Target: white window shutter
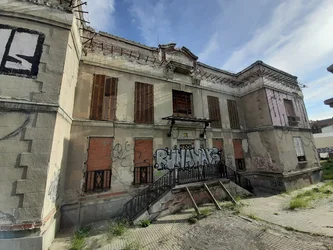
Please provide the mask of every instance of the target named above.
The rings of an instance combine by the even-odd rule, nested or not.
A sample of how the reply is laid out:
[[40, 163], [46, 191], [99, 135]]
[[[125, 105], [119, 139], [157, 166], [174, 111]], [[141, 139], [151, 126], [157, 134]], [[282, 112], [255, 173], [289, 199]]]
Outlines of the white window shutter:
[[293, 138], [294, 140], [294, 144], [296, 152], [296, 154], [299, 158], [299, 156], [304, 156], [304, 154], [305, 156], [304, 151], [301, 138], [299, 137], [295, 137]]

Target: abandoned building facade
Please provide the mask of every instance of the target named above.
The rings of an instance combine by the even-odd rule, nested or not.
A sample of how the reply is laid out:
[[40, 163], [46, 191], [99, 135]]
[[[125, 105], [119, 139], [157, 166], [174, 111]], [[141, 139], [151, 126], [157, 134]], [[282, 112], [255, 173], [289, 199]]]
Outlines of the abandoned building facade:
[[321, 169], [300, 87], [296, 77], [258, 61], [238, 73], [232, 73], [204, 64], [186, 47], [179, 48], [173, 43], [151, 47], [101, 32], [97, 33], [85, 25], [79, 12], [71, 12], [72, 8], [60, 8], [72, 1], [63, 1], [55, 7], [32, 3], [28, 1], [8, 1], [0, 10], [0, 54], [1, 58], [0, 77], [0, 166], [2, 171], [0, 186], [0, 239], [18, 238], [22, 245], [27, 241], [39, 248], [45, 249], [50, 245], [59, 226], [68, 227], [121, 215], [125, 202], [168, 170], [156, 168], [156, 150], [180, 148], [217, 148], [225, 165], [249, 179], [253, 187], [259, 187], [277, 192], [299, 188], [320, 181]]

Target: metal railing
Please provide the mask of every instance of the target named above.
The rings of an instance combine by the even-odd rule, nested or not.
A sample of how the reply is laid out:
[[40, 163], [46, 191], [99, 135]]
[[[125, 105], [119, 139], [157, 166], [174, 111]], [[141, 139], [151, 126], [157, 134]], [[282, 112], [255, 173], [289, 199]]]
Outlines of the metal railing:
[[111, 186], [111, 176], [112, 174], [111, 169], [106, 169], [108, 170], [103, 170], [87, 171], [85, 174], [85, 192], [94, 191], [100, 191], [109, 190]]
[[123, 216], [131, 220], [144, 211], [148, 209], [149, 205], [150, 205], [156, 201], [165, 193], [170, 190], [176, 185], [175, 172], [176, 171], [172, 170], [167, 173], [159, 178], [146, 188], [137, 194], [130, 200], [124, 204], [123, 211]]
[[134, 179], [133, 184], [135, 185], [139, 185], [151, 183], [153, 182], [153, 166], [144, 166], [140, 167], [135, 167], [134, 170]]
[[226, 167], [226, 178], [230, 179], [232, 181], [236, 184], [240, 186], [250, 192], [254, 191], [250, 180], [235, 170], [229, 167]]
[[177, 175], [176, 179], [178, 184], [183, 184], [208, 180], [226, 177], [225, 165], [219, 164], [217, 165], [207, 165], [199, 166], [194, 168], [182, 169], [177, 169]]

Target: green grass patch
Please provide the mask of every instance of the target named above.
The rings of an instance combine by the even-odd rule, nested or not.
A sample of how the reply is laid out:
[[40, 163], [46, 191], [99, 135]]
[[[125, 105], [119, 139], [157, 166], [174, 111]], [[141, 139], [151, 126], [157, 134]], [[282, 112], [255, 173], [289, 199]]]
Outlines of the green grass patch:
[[140, 226], [143, 227], [148, 227], [151, 223], [152, 222], [148, 219], [145, 219], [140, 221]]
[[323, 179], [326, 180], [333, 180], [333, 160], [331, 159], [321, 163], [323, 174]]
[[224, 202], [220, 203], [221, 208], [233, 211], [234, 214], [240, 214], [242, 205], [241, 203], [236, 204], [231, 202]]
[[203, 208], [205, 209], [201, 209], [200, 212], [202, 215], [207, 216], [211, 214], [212, 214], [212, 209], [210, 208]]
[[127, 242], [124, 248], [122, 249], [125, 250], [139, 250], [144, 249], [141, 246], [140, 242], [136, 241], [132, 241], [134, 242]]
[[118, 219], [118, 220], [110, 222], [110, 226], [108, 232], [108, 238], [110, 239], [114, 236], [120, 236], [124, 234], [129, 226], [129, 222], [127, 220], [123, 219]]
[[259, 220], [259, 216], [258, 218], [257, 216], [253, 214], [249, 214], [248, 217], [251, 219], [255, 220]]
[[71, 246], [70, 250], [82, 250], [85, 245], [85, 238], [88, 237], [91, 229], [90, 225], [85, 227], [81, 228], [76, 231], [73, 238], [72, 237]]
[[324, 198], [332, 194], [333, 194], [333, 181], [331, 182], [326, 183], [320, 187], [312, 188], [314, 189], [304, 191], [300, 193], [299, 193], [291, 199], [289, 205], [289, 209], [293, 210], [299, 208], [305, 208], [309, 207], [312, 201], [319, 199]]

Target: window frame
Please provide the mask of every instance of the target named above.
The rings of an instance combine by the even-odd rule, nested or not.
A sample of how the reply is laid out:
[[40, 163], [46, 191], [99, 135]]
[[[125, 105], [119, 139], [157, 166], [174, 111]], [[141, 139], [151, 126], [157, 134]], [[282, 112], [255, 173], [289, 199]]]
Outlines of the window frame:
[[214, 128], [220, 128], [222, 127], [221, 114], [220, 105], [220, 101], [219, 97], [211, 96], [207, 95], [207, 103], [208, 107], [209, 119], [213, 120], [210, 124], [211, 127]]
[[[172, 92], [172, 106], [173, 114], [174, 116], [183, 117], [187, 117], [191, 118], [194, 117], [193, 99], [193, 93], [180, 90], [177, 90], [173, 89]], [[178, 113], [180, 112], [175, 112], [175, 107], [177, 111], [180, 109], [177, 109], [178, 103], [176, 107], [175, 106], [175, 101], [177, 97], [177, 95], [179, 96], [182, 94], [187, 95], [188, 99], [190, 103], [188, 105], [186, 102], [186, 106], [189, 107], [190, 107], [190, 113], [188, 112], [184, 112]]]
[[229, 118], [230, 126], [231, 129], [241, 129], [240, 124], [239, 114], [238, 109], [237, 101], [235, 100], [227, 99], [227, 106]]

